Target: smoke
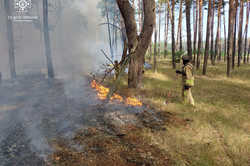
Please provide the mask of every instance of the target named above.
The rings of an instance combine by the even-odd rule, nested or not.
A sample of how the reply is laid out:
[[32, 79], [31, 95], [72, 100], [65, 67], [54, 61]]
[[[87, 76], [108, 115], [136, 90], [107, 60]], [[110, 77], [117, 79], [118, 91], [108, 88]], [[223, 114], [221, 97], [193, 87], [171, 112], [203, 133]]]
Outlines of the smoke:
[[[82, 73], [88, 73], [97, 69], [106, 60], [100, 51], [102, 48], [109, 54], [108, 38], [107, 33], [107, 27], [99, 25], [105, 21], [101, 14], [101, 9], [97, 8], [98, 3], [102, 0], [76, 0], [72, 1], [61, 1], [60, 7], [58, 4], [59, 1], [49, 1], [50, 4], [49, 9], [49, 21], [52, 56], [53, 63], [55, 72], [57, 77], [68, 77], [66, 76]], [[42, 1], [38, 0], [33, 0], [33, 6], [31, 11], [26, 15], [34, 16], [38, 16], [39, 20], [34, 22], [13, 22], [14, 43], [15, 47], [16, 67], [17, 75], [36, 73], [46, 73], [46, 60], [44, 48], [42, 16]], [[8, 61], [8, 42], [6, 32], [6, 18], [3, 7], [1, 4], [0, 26], [0, 70], [4, 78], [10, 78]], [[14, 8], [12, 6], [12, 16], [17, 14]], [[123, 51], [119, 48], [119, 54]], [[3, 4], [3, 0], [1, 0], [2, 4]]]
[[[42, 0], [32, 0], [32, 9], [24, 15], [36, 17], [39, 19], [31, 22], [17, 22], [13, 21], [13, 31], [15, 62], [17, 76], [21, 76], [15, 81], [4, 80], [0, 85], [0, 166], [11, 165], [42, 165], [48, 159], [48, 155], [54, 151], [53, 140], [62, 138], [62, 140], [73, 138], [75, 132], [82, 128], [98, 124], [97, 118], [99, 110], [96, 105], [100, 105], [101, 101], [97, 100], [96, 95], [92, 90], [86, 78], [80, 76], [87, 73], [96, 71], [107, 60], [100, 50], [102, 49], [110, 56], [107, 25], [99, 25], [107, 21], [102, 16], [101, 9], [97, 8], [98, 4], [103, 0], [49, 0], [49, 29], [51, 45], [51, 53], [55, 74], [57, 79], [44, 79], [40, 74], [47, 73], [45, 50], [44, 46]], [[7, 18], [3, 5], [4, 0], [0, 0], [0, 71], [3, 75], [3, 79], [9, 79], [10, 75], [9, 60], [6, 18]], [[11, 16], [19, 15], [10, 4], [12, 11]], [[123, 49], [119, 48], [116, 59], [120, 58]], [[9, 0], [11, 4], [15, 0]]]
[[[89, 109], [83, 110], [98, 101], [90, 98], [92, 94], [85, 78], [78, 77], [79, 74], [85, 74], [97, 70], [101, 64], [107, 61], [100, 51], [102, 49], [109, 55], [109, 45], [106, 26], [100, 26], [105, 20], [101, 14], [101, 10], [97, 8], [97, 4], [102, 0], [73, 0], [75, 1], [61, 0], [61, 9], [57, 1], [49, 0], [50, 4], [49, 9], [49, 25], [52, 57], [55, 73], [57, 78], [64, 78], [59, 80], [49, 80], [50, 84], [45, 80], [41, 80], [40, 77], [31, 77], [40, 73], [46, 73], [46, 60], [44, 48], [42, 13], [42, 0], [33, 0], [33, 6], [30, 12], [25, 13], [30, 16], [37, 16], [39, 19], [33, 22], [13, 22], [14, 49], [16, 61], [16, 71], [18, 76], [28, 75], [10, 85], [8, 81], [4, 81], [0, 86], [0, 109], [2, 105], [15, 106], [9, 113], [2, 113], [1, 117], [6, 117], [14, 122], [8, 123], [0, 118], [0, 133], [5, 133], [0, 136], [0, 147], [6, 146], [3, 140], [8, 143], [7, 137], [18, 132], [22, 133], [24, 138], [28, 137], [27, 143], [32, 149], [43, 157], [50, 152], [51, 148], [49, 146], [47, 138], [52, 138], [62, 133], [69, 133], [74, 131], [86, 121], [91, 118], [86, 113]], [[6, 17], [3, 5], [3, 0], [0, 0], [1, 4], [0, 9], [0, 71], [5, 79], [10, 78], [7, 34]], [[0, 149], [0, 159], [5, 158], [7, 163], [9, 162]], [[12, 15], [17, 15], [12, 5]], [[26, 124], [23, 126], [16, 124], [17, 122]], [[2, 87], [6, 84], [8, 88]], [[91, 110], [88, 114], [92, 114]], [[15, 126], [11, 128], [8, 126]]]
[[[106, 29], [101, 29], [98, 24], [103, 20], [99, 9], [97, 9], [97, 5], [98, 1], [94, 1], [90, 0], [84, 1], [77, 0], [72, 3], [71, 7], [65, 8], [64, 12], [62, 16], [63, 22], [61, 22], [61, 25], [57, 35], [53, 38], [56, 42], [56, 36], [60, 36], [62, 38], [58, 44], [58, 53], [56, 58], [58, 58], [57, 68], [65, 74], [70, 72], [77, 73], [86, 73], [97, 68], [105, 59], [103, 57], [100, 53], [100, 48], [107, 48], [106, 41]], [[68, 62], [66, 64], [62, 62]], [[60, 59], [62, 61], [60, 64]]]

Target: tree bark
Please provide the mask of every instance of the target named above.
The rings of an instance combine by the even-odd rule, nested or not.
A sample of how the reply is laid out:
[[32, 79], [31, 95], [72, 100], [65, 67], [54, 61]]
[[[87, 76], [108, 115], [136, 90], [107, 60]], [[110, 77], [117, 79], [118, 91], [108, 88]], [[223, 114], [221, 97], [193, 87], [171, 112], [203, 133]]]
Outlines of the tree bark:
[[48, 0], [43, 0], [43, 24], [44, 24], [43, 28], [44, 34], [45, 50], [46, 60], [47, 60], [48, 76], [50, 78], [54, 78], [54, 72], [52, 60], [51, 53], [50, 34], [49, 36], [48, 16]]
[[129, 1], [130, 0], [116, 0], [121, 13], [125, 24], [128, 41], [129, 54], [131, 57], [129, 62], [128, 83], [128, 87], [131, 88], [135, 88], [139, 87], [142, 81], [143, 65], [145, 54], [151, 41], [152, 33], [153, 33], [153, 29], [155, 26], [155, 1], [153, 0], [143, 0], [144, 20], [142, 30], [139, 36], [137, 36], [137, 29], [135, 17], [135, 12]]
[[198, 41], [198, 51], [196, 63], [196, 68], [199, 69], [200, 67], [200, 59], [201, 55], [202, 41], [202, 36], [203, 38], [202, 33], [202, 12], [203, 0], [199, 0], [199, 31], [198, 36], [199, 34]]
[[159, 13], [159, 16], [158, 14], [159, 19], [158, 22], [159, 26], [158, 29], [159, 27], [158, 34], [158, 54], [160, 58], [161, 54], [161, 3], [159, 3], [159, 11], [158, 9]]
[[224, 22], [223, 20], [224, 24], [224, 63], [226, 61], [227, 53], [227, 39], [226, 30], [226, 26], [225, 11], [225, 6], [223, 2], [223, 9], [224, 17], [223, 18]]
[[221, 41], [220, 37], [221, 29], [221, 10], [222, 0], [220, 0], [218, 6], [218, 16], [217, 25], [218, 23], [217, 28], [216, 42], [215, 47], [215, 55], [213, 59], [213, 63], [215, 66], [215, 61], [217, 56], [220, 57], [222, 57], [218, 54], [220, 53], [219, 48], [220, 50]]
[[244, 4], [244, 0], [240, 0], [240, 14], [239, 23], [238, 38], [238, 67], [240, 67], [242, 56], [241, 57], [242, 51], [242, 34], [243, 24], [243, 20]]
[[233, 50], [233, 42], [235, 41], [231, 40], [234, 38], [234, 29], [233, 25], [234, 26], [236, 21], [235, 19], [236, 11], [236, 7], [234, 1], [235, 0], [230, 0], [229, 3], [229, 16], [228, 33], [228, 43], [227, 54], [228, 52], [227, 59], [227, 76], [230, 77], [231, 75], [231, 65]]
[[183, 0], [180, 0], [179, 13], [178, 29], [177, 36], [177, 40], [176, 44], [180, 51], [182, 50], [182, 12]]
[[214, 64], [215, 66], [214, 60], [213, 62], [214, 56], [214, 20], [215, 6], [215, 0], [213, 0], [212, 10], [211, 19], [211, 30], [210, 28], [211, 34], [211, 39], [210, 37], [211, 43], [210, 48], [211, 46], [210, 51], [210, 58], [213, 66]]
[[8, 44], [9, 61], [10, 71], [11, 78], [14, 79], [16, 78], [16, 74], [15, 61], [14, 42], [13, 31], [13, 27], [12, 20], [9, 19], [8, 16], [11, 16], [11, 9], [10, 5], [11, 1], [7, 0], [4, 0], [4, 6], [6, 17], [7, 34]]
[[236, 54], [235, 56], [236, 52], [236, 40], [237, 26], [238, 16], [237, 18], [238, 12], [238, 0], [235, 0], [235, 6], [236, 4], [235, 9], [235, 13], [234, 18], [235, 16], [234, 20], [235, 19], [234, 23], [234, 27], [233, 31], [234, 35], [233, 40], [233, 47], [232, 62], [232, 69], [234, 69], [235, 65], [235, 60]]
[[248, 64], [249, 62], [250, 57], [249, 59], [250, 50], [250, 41], [248, 45], [248, 51], [247, 60]]
[[171, 26], [172, 24], [171, 29], [172, 34], [171, 32], [172, 38], [172, 64], [174, 70], [176, 68], [175, 55], [175, 24], [174, 26], [175, 20], [174, 21], [175, 17], [174, 19], [175, 8], [174, 10], [175, 6], [175, 0], [170, 1], [172, 2], [172, 11], [171, 16], [172, 14], [171, 21]]
[[169, 16], [168, 9], [167, 5], [169, 4], [166, 4], [165, 11], [165, 31], [164, 46], [164, 58], [168, 57], [167, 56], [167, 49], [168, 39], [168, 35], [169, 21]]
[[126, 60], [128, 50], [127, 41], [125, 40], [123, 40], [123, 51], [122, 55], [121, 62], [124, 62], [125, 58]]
[[121, 60], [122, 63], [124, 61], [127, 55], [128, 49], [128, 43], [126, 34], [126, 30], [123, 18], [122, 17], [123, 16], [119, 16], [121, 17], [120, 22], [121, 32], [121, 39], [123, 42], [123, 52]]
[[208, 14], [207, 21], [207, 27], [206, 38], [205, 51], [204, 60], [203, 71], [203, 75], [206, 75], [207, 68], [207, 64], [209, 53], [209, 45], [210, 31], [211, 25], [210, 27], [211, 19], [211, 13], [212, 15], [211, 9], [212, 7], [211, 0], [209, 0]]
[[192, 58], [192, 44], [191, 29], [190, 15], [191, 1], [192, 0], [186, 0], [186, 20], [187, 36], [187, 45], [188, 55], [190, 58], [191, 60]]
[[141, 10], [142, 12], [141, 7], [141, 0], [137, 0], [138, 2], [138, 17], [139, 21], [138, 19], [139, 23], [139, 32], [141, 32], [142, 26], [142, 18], [141, 20], [142, 17]]
[[199, 2], [200, 1], [196, 0], [196, 12], [195, 17], [196, 15], [195, 19], [194, 28], [194, 44], [193, 42], [194, 56], [193, 63], [195, 64], [197, 52], [196, 53], [196, 48], [197, 36], [198, 22], [198, 15], [199, 11], [198, 13], [199, 9], [198, 11], [199, 7]]
[[246, 18], [245, 32], [245, 36], [244, 51], [244, 63], [249, 62], [249, 55], [248, 57], [247, 55], [248, 58], [246, 58], [247, 51], [247, 42], [248, 32], [248, 28], [249, 14], [250, 6], [250, 2], [247, 2]]

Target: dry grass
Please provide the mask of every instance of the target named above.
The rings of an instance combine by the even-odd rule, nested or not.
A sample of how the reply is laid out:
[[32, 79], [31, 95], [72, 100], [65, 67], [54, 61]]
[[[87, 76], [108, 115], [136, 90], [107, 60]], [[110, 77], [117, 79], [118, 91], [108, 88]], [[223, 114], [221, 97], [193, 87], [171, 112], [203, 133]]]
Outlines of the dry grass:
[[[167, 132], [146, 132], [145, 135], [150, 138], [153, 143], [168, 152], [176, 163], [175, 165], [194, 165], [198, 166], [202, 165], [207, 166], [232, 166], [236, 165], [241, 166], [250, 166], [250, 76], [250, 66], [244, 65], [240, 68], [234, 70], [232, 78], [225, 78], [225, 64], [219, 64], [215, 67], [209, 66], [207, 76], [202, 76], [200, 71], [196, 71], [196, 81], [193, 89], [193, 93], [196, 103], [196, 108], [182, 105], [180, 97], [181, 87], [181, 78], [177, 78], [173, 69], [168, 61], [162, 60], [158, 63], [158, 73], [152, 77], [153, 71], [146, 71], [144, 82], [144, 87], [140, 92], [145, 103], [150, 103], [150, 105], [157, 109], [177, 114], [181, 117], [191, 119], [192, 123], [187, 127], [170, 126], [166, 124]], [[164, 103], [168, 100], [168, 104]]]
[[[176, 76], [175, 72], [171, 67], [171, 63], [165, 59], [158, 62], [158, 69], [156, 74], [149, 70], [145, 72], [145, 76], [143, 81], [144, 85], [140, 90], [136, 91], [127, 88], [126, 77], [121, 81], [119, 93], [125, 96], [136, 96], [148, 105], [156, 110], [160, 110], [161, 114], [168, 113], [176, 115], [160, 126], [166, 130], [153, 130], [145, 125], [146, 127], [142, 129], [137, 129], [129, 134], [124, 138], [118, 140], [103, 133], [97, 132], [87, 138], [81, 134], [75, 139], [81, 142], [83, 139], [90, 152], [81, 154], [69, 151], [67, 156], [72, 156], [72, 160], [76, 158], [82, 158], [82, 160], [76, 160], [85, 165], [97, 165], [104, 161], [103, 165], [137, 165], [150, 164], [150, 160], [145, 159], [149, 156], [153, 156], [156, 161], [166, 153], [168, 158], [172, 161], [168, 165], [181, 166], [250, 166], [250, 65], [244, 65], [239, 69], [235, 69], [232, 78], [225, 78], [225, 64], [219, 64], [216, 66], [209, 66], [207, 76], [202, 76], [201, 71], [197, 71], [195, 85], [193, 89], [193, 93], [196, 103], [196, 107], [186, 106], [182, 104], [181, 97], [181, 78]], [[104, 83], [107, 85], [112, 81], [108, 81]], [[97, 135], [102, 135], [99, 141]], [[133, 144], [134, 150], [129, 149]], [[60, 156], [57, 152], [54, 157]], [[157, 165], [166, 165], [164, 162]], [[141, 161], [138, 163], [133, 163], [133, 161]], [[151, 118], [146, 116], [141, 119]], [[98, 161], [98, 163], [87, 163]]]
[[[148, 104], [157, 110], [160, 110], [173, 113], [184, 119], [191, 119], [192, 123], [187, 127], [182, 127], [166, 124], [167, 132], [151, 132], [150, 130], [144, 133], [154, 144], [165, 150], [170, 154], [172, 159], [177, 163], [173, 165], [214, 166], [249, 166], [250, 164], [250, 74], [250, 65], [242, 65], [238, 70], [237, 66], [232, 75], [231, 79], [226, 77], [226, 66], [223, 62], [214, 66], [209, 66], [207, 75], [203, 76], [201, 70], [196, 71], [196, 77], [195, 86], [192, 91], [196, 102], [196, 107], [184, 106], [181, 101], [181, 76], [177, 77], [174, 70], [171, 67], [170, 61], [161, 59], [158, 62], [157, 74], [151, 71], [146, 71], [144, 81], [144, 86], [140, 91], [127, 90], [125, 78], [120, 86], [120, 93], [127, 95], [135, 95], [142, 99], [144, 103]], [[178, 64], [177, 68], [182, 67]]]

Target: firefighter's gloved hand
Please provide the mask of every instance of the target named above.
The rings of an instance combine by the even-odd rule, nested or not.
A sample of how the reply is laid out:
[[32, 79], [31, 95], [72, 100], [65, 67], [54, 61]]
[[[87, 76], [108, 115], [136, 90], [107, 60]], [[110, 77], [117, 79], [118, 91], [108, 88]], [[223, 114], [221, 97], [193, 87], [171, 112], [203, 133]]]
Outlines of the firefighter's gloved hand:
[[178, 70], [176, 70], [177, 75], [178, 74], [182, 74], [182, 72]]

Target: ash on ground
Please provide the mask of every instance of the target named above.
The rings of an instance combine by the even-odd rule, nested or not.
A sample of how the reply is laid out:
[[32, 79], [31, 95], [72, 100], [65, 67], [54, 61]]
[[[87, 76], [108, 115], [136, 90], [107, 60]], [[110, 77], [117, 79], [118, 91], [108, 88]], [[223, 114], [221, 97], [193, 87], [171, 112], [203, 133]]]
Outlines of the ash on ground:
[[113, 125], [123, 125], [129, 123], [137, 123], [137, 119], [133, 116], [143, 110], [143, 108], [130, 107], [116, 103], [109, 103], [105, 105], [97, 99], [96, 94], [90, 87], [89, 82], [82, 77], [62, 79], [55, 79], [51, 80], [39, 75], [22, 76], [13, 81], [1, 81], [0, 86], [0, 166], [41, 166], [46, 165], [48, 156], [54, 152], [50, 142], [59, 138], [70, 140], [74, 137], [75, 133], [79, 129], [102, 125], [106, 121], [112, 121]]

